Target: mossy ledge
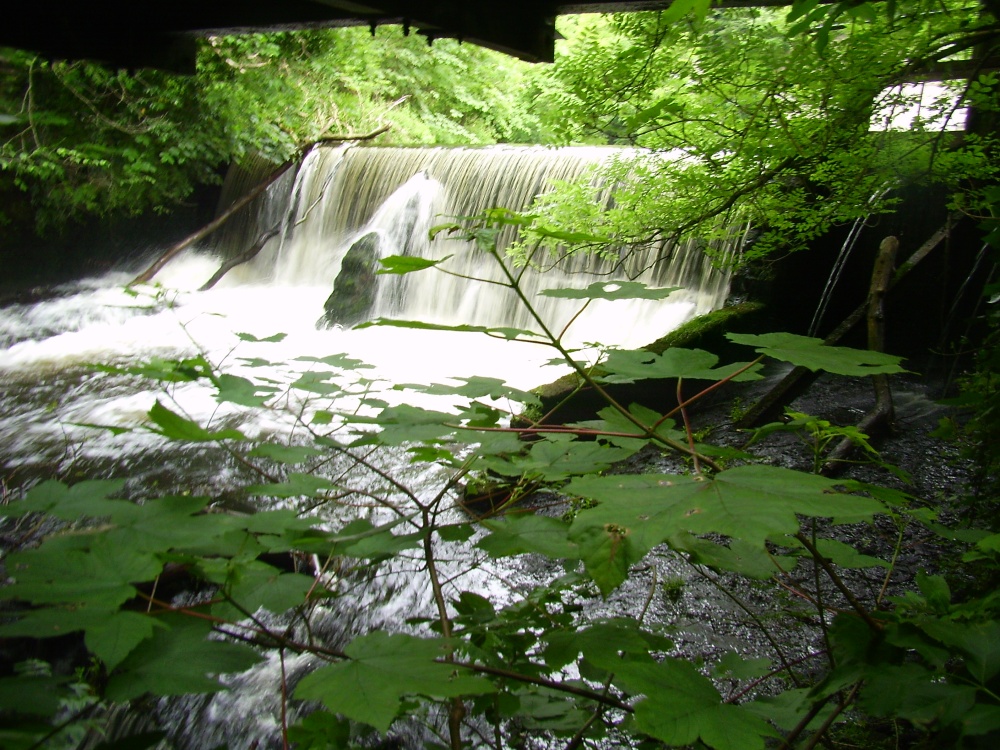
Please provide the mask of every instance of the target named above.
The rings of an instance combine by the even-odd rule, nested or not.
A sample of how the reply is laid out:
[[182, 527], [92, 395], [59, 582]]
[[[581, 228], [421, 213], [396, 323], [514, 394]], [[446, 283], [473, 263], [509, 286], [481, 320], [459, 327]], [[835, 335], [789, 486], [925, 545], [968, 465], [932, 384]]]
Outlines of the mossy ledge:
[[[742, 302], [696, 317], [641, 349], [660, 355], [669, 348], [678, 347], [703, 349], [719, 356], [722, 361], [736, 360], [747, 355], [746, 348], [735, 345], [726, 338], [725, 334], [730, 332], [755, 333], [768, 329], [768, 314], [764, 304], [757, 302]], [[541, 401], [541, 407], [521, 414], [514, 421], [514, 426], [527, 426], [538, 423], [544, 417], [545, 424], [565, 424], [593, 418], [597, 410], [607, 405], [604, 399], [586, 387], [581, 388], [581, 378], [573, 372], [551, 382], [532, 389]], [[654, 408], [673, 408], [676, 404], [676, 381], [657, 380], [609, 386], [608, 391], [621, 403], [643, 402]], [[594, 375], [601, 375], [600, 367], [594, 369]]]

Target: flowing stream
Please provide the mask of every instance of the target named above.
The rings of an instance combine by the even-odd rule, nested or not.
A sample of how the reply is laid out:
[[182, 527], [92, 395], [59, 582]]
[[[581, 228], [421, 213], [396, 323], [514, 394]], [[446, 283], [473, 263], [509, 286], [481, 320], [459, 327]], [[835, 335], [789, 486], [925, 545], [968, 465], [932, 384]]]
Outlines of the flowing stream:
[[[431, 226], [495, 206], [521, 211], [554, 180], [577, 178], [607, 158], [628, 156], [620, 150], [596, 148], [553, 150], [531, 148], [413, 149], [355, 147], [314, 149], [296, 173], [274, 186], [253, 213], [216, 242], [190, 251], [168, 263], [151, 286], [125, 290], [134, 268], [56, 288], [43, 301], [0, 309], [0, 461], [7, 484], [26, 484], [41, 478], [127, 477], [133, 493], [185, 491], [221, 496], [239, 480], [240, 466], [224, 454], [198, 446], [179, 452], [152, 429], [146, 414], [157, 400], [207, 427], [236, 426], [251, 438], [279, 435], [288, 440], [316, 402], [285, 403], [288, 409], [247, 409], [217, 402], [211, 389], [198, 382], [166, 382], [136, 377], [149, 362], [200, 356], [223, 372], [270, 384], [276, 390], [333, 365], [322, 359], [343, 353], [372, 367], [343, 370], [338, 409], [359, 409], [366, 394], [418, 404], [423, 395], [391, 390], [392, 383], [434, 383], [483, 373], [524, 390], [553, 380], [565, 370], [547, 365], [552, 349], [469, 333], [377, 327], [361, 329], [316, 326], [348, 250], [364, 236], [377, 236], [378, 254], [440, 259], [450, 274], [431, 269], [403, 277], [379, 275], [369, 318], [388, 317], [442, 324], [539, 328], [509, 290], [489, 282], [498, 278], [491, 258], [463, 241], [427, 238]], [[683, 288], [662, 302], [594, 302], [574, 324], [565, 340], [574, 345], [590, 341], [633, 347], [651, 342], [690, 318], [722, 306], [729, 280], [693, 245], [654, 248], [615, 267], [586, 256], [573, 257], [524, 276], [523, 288], [551, 330], [560, 331], [579, 310], [581, 301], [538, 296], [541, 289], [630, 280]], [[275, 730], [274, 684], [277, 667], [273, 660], [239, 679], [241, 688], [192, 705], [176, 702], [160, 706], [161, 719], [174, 724], [178, 746], [206, 749], [227, 741], [232, 747], [273, 746]], [[323, 624], [332, 642], [385, 623], [422, 613], [430, 598], [404, 556], [376, 581], [355, 581]], [[488, 569], [465, 559], [463, 585], [502, 601], [518, 588], [519, 569]], [[387, 453], [374, 460], [386, 471], [402, 476], [418, 491], [431, 492], [440, 480], [433, 469], [411, 464], [408, 457]], [[276, 225], [281, 229], [252, 261], [232, 270], [210, 291], [197, 291], [227, 257], [240, 254], [260, 233]], [[308, 658], [285, 665], [293, 674], [310, 668]], [[255, 704], [269, 689], [272, 703]]]

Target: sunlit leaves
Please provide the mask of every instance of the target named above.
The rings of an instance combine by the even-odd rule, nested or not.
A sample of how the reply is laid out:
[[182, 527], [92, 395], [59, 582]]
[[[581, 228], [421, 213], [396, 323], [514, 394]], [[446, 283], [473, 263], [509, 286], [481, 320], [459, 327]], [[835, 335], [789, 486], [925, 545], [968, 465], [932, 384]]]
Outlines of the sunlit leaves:
[[622, 281], [606, 282], [595, 282], [583, 289], [575, 288], [546, 289], [539, 292], [541, 296], [570, 299], [607, 300], [638, 299], [658, 300], [663, 299], [679, 289], [679, 287], [661, 288], [651, 288], [642, 283], [627, 281]]
[[[629, 383], [647, 379], [688, 378], [718, 381], [731, 376], [749, 363], [737, 363], [717, 368], [718, 357], [706, 351], [696, 349], [670, 348], [659, 354], [641, 350], [612, 350], [601, 364], [602, 372], [599, 380], [610, 383]], [[736, 375], [733, 380], [740, 381], [761, 379], [756, 367]]]
[[149, 429], [169, 439], [190, 442], [204, 442], [228, 440], [246, 440], [245, 436], [236, 429], [226, 429], [218, 431], [208, 431], [196, 422], [180, 415], [157, 401], [148, 413], [149, 418], [158, 427]]
[[320, 668], [304, 678], [295, 690], [296, 697], [307, 700], [319, 700], [330, 710], [386, 732], [399, 711], [402, 697], [413, 694], [442, 698], [493, 692], [494, 688], [489, 682], [472, 676], [457, 674], [455, 666], [444, 663], [445, 645], [441, 640], [419, 638], [403, 634], [392, 634], [376, 631], [353, 640], [344, 651], [350, 660]]
[[364, 328], [372, 326], [382, 326], [423, 330], [449, 331], [458, 332], [483, 333], [495, 337], [510, 340], [523, 338], [539, 340], [545, 338], [541, 334], [528, 330], [509, 327], [493, 327], [465, 324], [455, 325], [435, 324], [421, 321], [399, 320], [381, 318], [368, 322], [360, 324], [355, 328]]
[[436, 260], [427, 259], [415, 256], [389, 256], [378, 260], [382, 268], [375, 272], [378, 274], [390, 274], [401, 275], [434, 267], [448, 259], [450, 256]]
[[547, 480], [555, 480], [578, 474], [587, 474], [604, 469], [632, 454], [634, 449], [606, 446], [596, 442], [575, 441], [569, 435], [547, 435], [542, 439], [534, 442], [525, 455], [513, 455], [508, 458], [490, 457], [483, 460], [483, 467], [506, 476], [524, 475], [530, 477], [537, 476]]
[[824, 345], [821, 339], [786, 333], [750, 334], [727, 333], [727, 338], [737, 343], [755, 347], [758, 352], [779, 360], [816, 371], [821, 370], [832, 373], [849, 376], [862, 376], [906, 372], [899, 364], [902, 358], [876, 351]]

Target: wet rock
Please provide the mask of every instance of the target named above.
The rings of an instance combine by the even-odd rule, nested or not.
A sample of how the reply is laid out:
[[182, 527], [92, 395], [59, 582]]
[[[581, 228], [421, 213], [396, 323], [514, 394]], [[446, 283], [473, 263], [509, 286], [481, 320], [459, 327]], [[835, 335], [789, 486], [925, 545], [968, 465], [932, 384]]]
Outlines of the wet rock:
[[340, 271], [335, 281], [333, 291], [324, 304], [325, 313], [318, 325], [322, 327], [330, 327], [334, 325], [352, 326], [367, 319], [374, 303], [377, 290], [377, 279], [376, 272], [379, 256], [379, 236], [374, 232], [370, 232], [354, 242], [342, 261]]

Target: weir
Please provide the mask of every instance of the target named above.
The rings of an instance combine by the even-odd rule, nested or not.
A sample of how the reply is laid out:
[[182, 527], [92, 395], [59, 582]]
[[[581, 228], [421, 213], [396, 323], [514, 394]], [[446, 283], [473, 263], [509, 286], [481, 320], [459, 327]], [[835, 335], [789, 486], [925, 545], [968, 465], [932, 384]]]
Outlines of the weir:
[[[470, 282], [469, 278], [497, 281], [500, 277], [494, 260], [468, 243], [441, 235], [432, 242], [427, 235], [434, 226], [478, 215], [491, 207], [530, 212], [532, 201], [557, 182], [585, 178], [599, 165], [611, 159], [629, 159], [631, 150], [609, 147], [548, 148], [501, 146], [477, 148], [316, 147], [307, 155], [294, 178], [276, 186], [254, 213], [218, 244], [223, 257], [237, 256], [258, 236], [280, 224], [281, 231], [252, 262], [231, 272], [229, 283], [328, 284], [332, 291], [352, 247], [365, 246], [381, 257], [404, 255], [437, 260], [451, 255], [439, 268], [405, 276], [372, 275], [371, 304], [364, 318], [391, 317], [442, 323], [532, 328], [535, 323], [509, 290], [495, 284]], [[521, 280], [525, 292], [550, 326], [559, 330], [579, 310], [579, 303], [537, 296], [542, 289], [586, 286], [595, 281], [637, 280], [649, 286], [683, 288], [664, 302], [595, 303], [574, 326], [579, 337], [635, 346], [648, 343], [688, 319], [720, 307], [728, 292], [728, 271], [715, 267], [702, 242], [690, 240], [680, 244], [662, 241], [610, 261], [587, 252], [535, 258], [541, 272], [530, 269]], [[730, 247], [713, 247], [713, 256], [723, 257], [741, 244], [742, 230], [733, 227]], [[612, 202], [611, 191], [595, 183], [598, 204], [605, 208]], [[515, 238], [513, 230], [505, 230], [497, 243], [502, 252]], [[358, 323], [327, 318], [326, 325]], [[349, 262], [346, 273], [357, 272], [357, 263]]]

